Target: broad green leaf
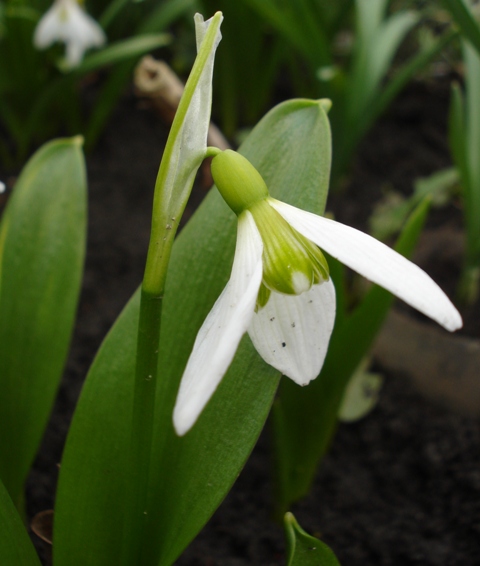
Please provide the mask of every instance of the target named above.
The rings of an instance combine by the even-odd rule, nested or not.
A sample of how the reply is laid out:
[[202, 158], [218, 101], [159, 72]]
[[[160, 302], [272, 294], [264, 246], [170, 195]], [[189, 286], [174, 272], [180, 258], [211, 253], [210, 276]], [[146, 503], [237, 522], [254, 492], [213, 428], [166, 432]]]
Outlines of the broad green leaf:
[[110, 45], [100, 51], [94, 52], [86, 56], [82, 63], [72, 71], [77, 75], [86, 73], [104, 66], [111, 65], [132, 58], [138, 57], [154, 49], [167, 45], [170, 41], [170, 36], [167, 34], [151, 34], [147, 35], [142, 35], [127, 39]]
[[298, 523], [292, 513], [286, 513], [284, 519], [284, 524], [287, 543], [287, 566], [340, 566], [340, 565], [334, 553], [326, 544], [310, 535], [303, 530]]
[[22, 520], [1, 480], [0, 483], [0, 563], [4, 566], [40, 566], [40, 562], [30, 539], [26, 531]]
[[[307, 387], [301, 388], [288, 379], [282, 380], [278, 397], [274, 405], [273, 418], [277, 469], [277, 512], [283, 514], [292, 502], [307, 494], [317, 468], [330, 442], [337, 424], [339, 408], [347, 385], [352, 375], [368, 352], [375, 337], [381, 326], [394, 298], [389, 292], [377, 286], [373, 286], [358, 307], [348, 316], [336, 321], [324, 366], [319, 377]], [[395, 249], [407, 257], [411, 254], [421, 232], [429, 207], [429, 201], [425, 200], [412, 213], [400, 236]], [[342, 296], [344, 285], [343, 280], [334, 280], [338, 296]], [[339, 263], [329, 258], [329, 263]]]
[[0, 475], [13, 500], [17, 502], [39, 443], [53, 403], [66, 358], [78, 300], [85, 250], [86, 228], [86, 180], [81, 137], [54, 141], [43, 146], [30, 160], [19, 177], [2, 219], [0, 232]]
[[[199, 531], [225, 496], [245, 462], [264, 424], [279, 380], [279, 374], [260, 359], [245, 336], [236, 357], [224, 380], [194, 427], [185, 437], [179, 438], [174, 434], [172, 422], [173, 407], [180, 379], [198, 330], [229, 277], [235, 242], [236, 218], [213, 189], [174, 243], [163, 307], [155, 436], [153, 444], [151, 475], [151, 513], [146, 540], [151, 541], [145, 565], [170, 565]], [[125, 489], [125, 468], [128, 457], [129, 429], [139, 301], [138, 293], [129, 304], [106, 339], [89, 373], [70, 431], [62, 463], [56, 510], [54, 549], [56, 566], [118, 564], [122, 526], [122, 495]], [[275, 107], [253, 131], [240, 150], [260, 171], [275, 197], [313, 211], [322, 212], [326, 197], [330, 157], [330, 141], [328, 121], [320, 103], [297, 99]]]

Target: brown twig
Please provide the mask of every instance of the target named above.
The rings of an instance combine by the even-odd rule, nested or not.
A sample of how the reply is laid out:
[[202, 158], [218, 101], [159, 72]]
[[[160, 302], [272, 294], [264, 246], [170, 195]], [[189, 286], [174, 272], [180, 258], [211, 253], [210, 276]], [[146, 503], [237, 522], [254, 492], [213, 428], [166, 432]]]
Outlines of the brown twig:
[[[172, 122], [185, 86], [170, 67], [163, 61], [156, 60], [150, 56], [145, 56], [136, 67], [134, 75], [134, 83], [137, 96], [148, 99], [156, 112], [166, 123], [171, 124]], [[217, 147], [222, 150], [232, 148], [220, 130], [211, 122], [209, 129], [207, 142], [209, 146]]]

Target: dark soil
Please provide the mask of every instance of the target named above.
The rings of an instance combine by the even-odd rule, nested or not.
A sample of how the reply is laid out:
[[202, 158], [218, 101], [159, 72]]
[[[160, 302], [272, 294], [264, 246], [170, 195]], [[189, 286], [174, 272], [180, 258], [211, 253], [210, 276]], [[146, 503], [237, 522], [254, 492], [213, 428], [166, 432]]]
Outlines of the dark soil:
[[[344, 566], [391, 565], [474, 566], [480, 564], [480, 434], [478, 421], [438, 407], [414, 391], [402, 375], [387, 375], [379, 404], [369, 416], [358, 423], [340, 426], [332, 448], [322, 466], [310, 496], [293, 508], [298, 520], [306, 530], [321, 537], [332, 546]], [[70, 355], [54, 412], [26, 489], [29, 517], [53, 506], [57, 468], [72, 412], [87, 370], [103, 337], [141, 280], [149, 231], [152, 191], [165, 137], [165, 129], [131, 97], [126, 98], [94, 154], [88, 160], [90, 211], [87, 263], [78, 317]], [[448, 89], [417, 84], [409, 89], [379, 123], [362, 146], [345, 191], [330, 200], [338, 219], [363, 229], [373, 205], [388, 182], [408, 195], [415, 177], [425, 176], [449, 164], [445, 130]], [[285, 565], [282, 529], [270, 520], [271, 494], [269, 439], [265, 432], [231, 493], [206, 527], [177, 563], [182, 566], [203, 566]], [[454, 204], [449, 210], [434, 213], [428, 226], [433, 229], [445, 222], [460, 230], [461, 216]], [[49, 558], [45, 543], [36, 540], [46, 565]], [[197, 187], [194, 199], [199, 200], [203, 190]]]

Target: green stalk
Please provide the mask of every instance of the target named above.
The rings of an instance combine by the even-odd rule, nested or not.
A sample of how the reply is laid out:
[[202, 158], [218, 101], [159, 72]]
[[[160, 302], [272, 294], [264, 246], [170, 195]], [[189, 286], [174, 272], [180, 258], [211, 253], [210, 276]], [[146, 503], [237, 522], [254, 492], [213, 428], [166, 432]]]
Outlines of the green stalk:
[[155, 185], [151, 234], [141, 294], [132, 416], [131, 444], [128, 462], [128, 482], [125, 492], [125, 512], [122, 557], [121, 566], [144, 565], [147, 545], [143, 538], [149, 511], [148, 491], [152, 442], [154, 426], [156, 389], [158, 369], [162, 309], [168, 265], [177, 228], [188, 199], [196, 172], [206, 152], [201, 150], [180, 156], [181, 141], [188, 109], [195, 91], [201, 80], [205, 66], [214, 49], [214, 43], [222, 18], [221, 13], [216, 13], [206, 34], [188, 80], [169, 135]]

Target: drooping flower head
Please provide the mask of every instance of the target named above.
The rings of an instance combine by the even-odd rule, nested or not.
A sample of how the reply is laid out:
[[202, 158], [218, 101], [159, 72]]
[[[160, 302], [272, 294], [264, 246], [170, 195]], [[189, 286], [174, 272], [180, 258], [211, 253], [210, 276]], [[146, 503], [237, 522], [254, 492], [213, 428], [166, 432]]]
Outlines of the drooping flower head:
[[242, 155], [230, 150], [216, 152], [212, 162], [212, 175], [216, 185], [226, 202], [238, 217], [237, 243], [230, 280], [201, 327], [183, 375], [174, 412], [174, 426], [179, 435], [185, 434], [193, 425], [229, 367], [243, 334], [247, 331], [255, 347], [264, 360], [300, 385], [306, 385], [320, 373], [326, 354], [335, 319], [335, 292], [321, 248], [359, 273], [393, 293], [452, 332], [463, 325], [460, 315], [443, 291], [424, 271], [387, 246], [364, 233], [329, 219], [321, 217], [273, 199], [259, 173]]
[[44, 49], [57, 41], [65, 43], [66, 47], [66, 60], [69, 67], [75, 67], [82, 61], [85, 51], [92, 47], [100, 47], [105, 43], [106, 39], [104, 32], [98, 23], [82, 9], [76, 0], [55, 0], [53, 4], [40, 20], [35, 30], [33, 39], [35, 47], [39, 49]]

